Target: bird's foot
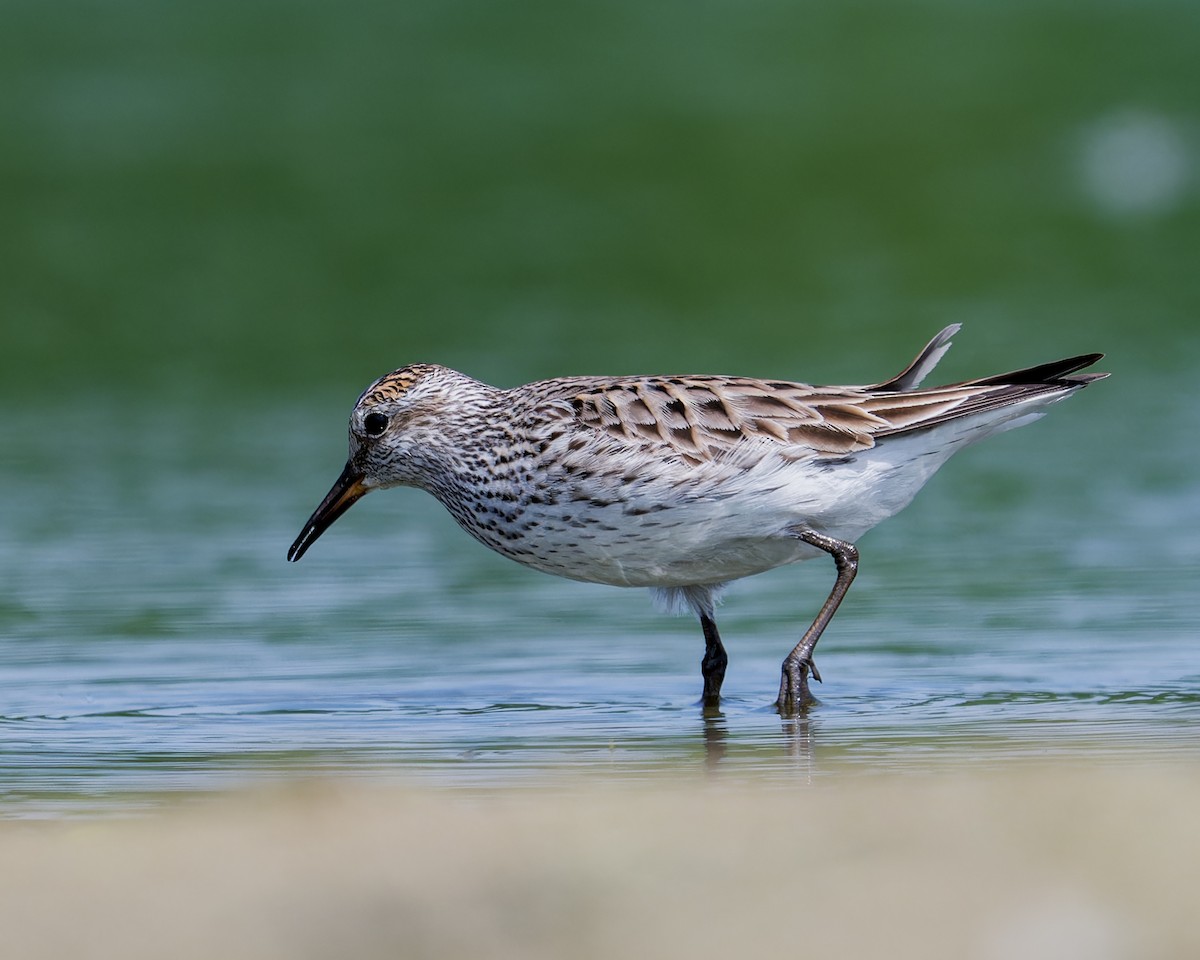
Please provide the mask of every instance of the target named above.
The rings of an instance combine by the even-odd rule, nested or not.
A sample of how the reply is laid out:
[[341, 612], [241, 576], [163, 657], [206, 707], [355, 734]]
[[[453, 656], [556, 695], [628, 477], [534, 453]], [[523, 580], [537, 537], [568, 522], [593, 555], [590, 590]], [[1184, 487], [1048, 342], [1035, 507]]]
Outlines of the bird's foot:
[[810, 672], [816, 681], [821, 682], [821, 677], [814, 664], [810, 659], [793, 659], [789, 657], [782, 663], [780, 690], [775, 706], [782, 717], [795, 717], [819, 702], [809, 689], [808, 678]]
[[728, 660], [725, 649], [718, 642], [709, 645], [701, 664], [701, 668], [703, 680], [703, 689], [701, 703], [705, 709], [714, 709], [719, 705], [721, 689], [725, 676]]

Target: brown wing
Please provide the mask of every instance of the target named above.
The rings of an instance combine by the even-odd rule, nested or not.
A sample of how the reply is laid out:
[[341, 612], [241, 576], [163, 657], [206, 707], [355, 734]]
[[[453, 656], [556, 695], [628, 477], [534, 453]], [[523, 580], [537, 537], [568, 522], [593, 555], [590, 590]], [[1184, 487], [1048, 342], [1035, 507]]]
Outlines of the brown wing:
[[842, 455], [873, 446], [872, 433], [888, 424], [858, 404], [867, 394], [842, 392], [821, 393], [806, 385], [735, 378], [697, 376], [665, 378], [623, 378], [596, 385], [570, 397], [577, 420], [583, 424], [622, 439], [663, 443], [688, 459], [711, 460], [729, 453], [746, 440], [764, 440], [817, 455]]
[[577, 422], [613, 437], [639, 443], [663, 443], [689, 462], [712, 460], [735, 453], [739, 445], [752, 440], [779, 443], [785, 456], [796, 459], [840, 457], [873, 447], [878, 439], [932, 427], [959, 418], [984, 413], [1028, 399], [1073, 391], [1105, 375], [1072, 373], [1095, 362], [1100, 355], [1090, 354], [1011, 373], [942, 387], [896, 390], [873, 387], [816, 387], [790, 382], [707, 376], [563, 380]]

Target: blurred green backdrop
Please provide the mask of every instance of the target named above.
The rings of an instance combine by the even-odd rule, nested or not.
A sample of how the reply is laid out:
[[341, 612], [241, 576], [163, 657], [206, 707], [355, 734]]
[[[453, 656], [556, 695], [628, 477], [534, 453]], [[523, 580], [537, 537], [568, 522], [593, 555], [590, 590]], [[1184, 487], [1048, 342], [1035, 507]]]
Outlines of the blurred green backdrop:
[[1164, 369], [1196, 362], [1200, 274], [1195, 157], [1200, 81], [1200, 4], [1053, 0], [806, 3], [775, 0], [511, 0], [174, 0], [3, 0], [0, 33], [0, 389], [15, 397], [63, 391], [340, 391], [346, 406], [369, 377], [415, 359], [435, 359], [505, 384], [558, 373], [715, 371], [846, 381], [890, 375], [943, 323], [966, 321], [954, 373], [983, 373], [1072, 351], [1109, 349], [1115, 364]]

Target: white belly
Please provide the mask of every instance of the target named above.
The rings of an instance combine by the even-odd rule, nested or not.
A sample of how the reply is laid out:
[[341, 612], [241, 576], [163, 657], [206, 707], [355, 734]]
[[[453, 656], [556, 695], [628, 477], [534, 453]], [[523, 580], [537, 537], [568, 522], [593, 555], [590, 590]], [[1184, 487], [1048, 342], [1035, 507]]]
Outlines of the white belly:
[[671, 587], [722, 583], [821, 555], [820, 550], [795, 538], [794, 531], [808, 528], [850, 542], [904, 507], [954, 448], [940, 445], [925, 451], [904, 437], [842, 463], [788, 462], [779, 457], [764, 457], [750, 465], [706, 464], [690, 468], [684, 483], [677, 474], [652, 477], [634, 485], [589, 481], [564, 490], [554, 503], [523, 505], [519, 518], [504, 531], [468, 530], [486, 545], [530, 567], [572, 579], [626, 586]]

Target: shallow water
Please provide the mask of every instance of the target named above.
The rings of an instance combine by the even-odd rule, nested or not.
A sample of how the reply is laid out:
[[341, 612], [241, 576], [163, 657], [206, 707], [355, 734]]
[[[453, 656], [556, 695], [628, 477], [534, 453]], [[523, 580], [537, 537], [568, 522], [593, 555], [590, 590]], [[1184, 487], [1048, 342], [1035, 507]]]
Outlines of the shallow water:
[[[1196, 57], [1194, 8], [1168, 1], [1092, 9], [1073, 3], [807, 5], [466, 3], [353, 1], [343, 5], [214, 0], [205, 4], [12, 3], [0, 39], [0, 264], [0, 815], [35, 816], [136, 808], [168, 796], [312, 773], [461, 785], [535, 784], [585, 771], [619, 779], [681, 774], [789, 781], [877, 769], [1001, 763], [1015, 757], [1195, 758], [1200, 714], [1200, 410], [1194, 400], [1200, 357], [1200, 210]], [[697, 624], [655, 613], [644, 593], [553, 580], [486, 553], [417, 491], [377, 493], [352, 510], [297, 565], [283, 562], [286, 549], [340, 468], [348, 407], [367, 380], [412, 360], [436, 360], [502, 384], [563, 374], [713, 372], [852, 383], [892, 376], [941, 325], [965, 323], [939, 374], [952, 381], [1098, 349], [1114, 374], [1035, 423], [956, 457], [905, 512], [863, 538], [861, 576], [819, 647], [822, 704], [802, 722], [782, 723], [770, 708], [782, 659], [831, 586], [832, 564], [816, 561], [735, 584], [719, 617], [731, 659], [722, 714], [705, 720], [697, 704], [702, 643]]]
[[1105, 472], [1104, 423], [1122, 398], [1113, 379], [1054, 409], [1050, 418], [955, 457], [907, 511], [862, 539], [863, 572], [819, 648], [821, 704], [799, 721], [784, 722], [770, 709], [780, 662], [833, 580], [832, 565], [815, 561], [743, 581], [731, 589], [720, 617], [731, 659], [722, 711], [706, 719], [697, 704], [702, 639], [695, 623], [655, 612], [646, 592], [571, 583], [523, 569], [485, 551], [459, 531], [431, 498], [412, 490], [377, 493], [354, 508], [297, 565], [283, 562], [286, 548], [340, 466], [342, 409], [136, 408], [118, 403], [96, 405], [70, 453], [41, 424], [47, 411], [5, 417], [2, 441], [23, 470], [3, 478], [5, 591], [0, 613], [0, 811], [25, 817], [138, 807], [166, 796], [302, 775], [329, 775], [482, 787], [558, 780], [583, 771], [620, 779], [696, 774], [788, 781], [836, 772], [994, 764], [1017, 758], [1089, 756], [1103, 760], [1200, 757], [1200, 654], [1196, 642], [1200, 500], [1147, 450], [1136, 471]]

